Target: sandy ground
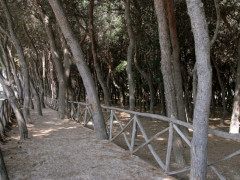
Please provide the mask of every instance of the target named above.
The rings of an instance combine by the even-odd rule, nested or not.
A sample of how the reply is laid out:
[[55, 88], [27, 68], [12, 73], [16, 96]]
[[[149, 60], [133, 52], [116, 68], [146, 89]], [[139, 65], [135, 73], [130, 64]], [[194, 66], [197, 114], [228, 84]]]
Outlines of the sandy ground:
[[4, 159], [10, 179], [29, 179], [33, 180], [52, 179], [77, 179], [102, 180], [127, 179], [173, 179], [173, 178], [165, 176], [161, 170], [146, 163], [136, 156], [132, 155], [127, 151], [108, 141], [99, 141], [94, 138], [94, 135], [92, 130], [82, 127], [74, 121], [66, 120], [58, 120], [56, 111], [45, 109], [43, 118], [39, 116], [34, 112], [32, 112], [31, 117], [33, 121], [33, 124], [29, 126], [30, 139], [25, 141], [19, 141], [19, 135], [17, 127], [15, 127], [7, 134], [12, 138], [6, 143], [0, 145], [3, 153]]

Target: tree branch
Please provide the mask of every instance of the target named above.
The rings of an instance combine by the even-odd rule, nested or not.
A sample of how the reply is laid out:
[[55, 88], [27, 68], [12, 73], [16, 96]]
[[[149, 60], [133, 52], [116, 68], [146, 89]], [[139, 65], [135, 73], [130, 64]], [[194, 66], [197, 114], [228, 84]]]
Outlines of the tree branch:
[[4, 34], [10, 38], [11, 38], [10, 34], [5, 30], [3, 29], [1, 25], [0, 26], [0, 31]]
[[217, 19], [216, 28], [214, 34], [214, 35], [211, 40], [210, 43], [210, 47], [213, 45], [217, 38], [218, 33], [220, 25], [220, 11], [219, 6], [217, 0], [214, 0], [214, 2], [216, 10]]

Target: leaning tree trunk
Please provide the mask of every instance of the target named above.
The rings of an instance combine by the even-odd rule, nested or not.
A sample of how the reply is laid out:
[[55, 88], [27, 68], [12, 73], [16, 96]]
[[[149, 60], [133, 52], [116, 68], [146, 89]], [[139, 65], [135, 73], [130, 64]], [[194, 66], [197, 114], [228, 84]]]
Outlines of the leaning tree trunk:
[[230, 129], [229, 132], [232, 133], [239, 133], [239, 125], [240, 109], [240, 41], [239, 39], [238, 46], [238, 61], [236, 77], [235, 91], [234, 98], [233, 109], [231, 119]]
[[5, 45], [4, 46], [0, 40], [0, 49], [2, 53], [2, 57], [0, 57], [0, 61], [3, 69], [4, 68], [6, 70], [6, 74], [11, 87], [14, 92], [16, 98], [19, 98], [18, 92], [15, 85], [15, 81], [10, 69], [10, 66], [9, 61], [7, 56], [6, 45], [4, 42]]
[[43, 115], [42, 112], [42, 108], [40, 98], [38, 93], [32, 81], [32, 79], [30, 79], [30, 83], [31, 91], [34, 97], [37, 107], [36, 106], [38, 115], [42, 116]]
[[134, 88], [134, 84], [132, 68], [133, 55], [134, 55], [135, 40], [132, 28], [130, 14], [130, 0], [124, 0], [125, 6], [125, 18], [127, 23], [127, 27], [129, 39], [129, 44], [127, 52], [127, 67], [126, 67], [128, 79], [129, 91], [129, 102], [130, 110], [133, 111], [135, 110], [135, 100], [134, 93], [135, 95]]
[[[178, 119], [177, 106], [175, 94], [173, 76], [171, 66], [171, 55], [170, 42], [167, 23], [167, 18], [165, 13], [164, 4], [163, 0], [155, 0], [154, 2], [158, 23], [159, 33], [159, 37], [161, 53], [161, 69], [163, 77], [164, 85], [164, 89], [167, 107], [167, 113], [168, 117], [174, 118]], [[173, 149], [175, 160], [180, 166], [184, 166], [185, 164], [184, 150], [181, 138], [180, 137], [175, 130], [174, 134], [173, 145]]]
[[6, 0], [0, 0], [3, 10], [7, 20], [8, 27], [10, 34], [10, 36], [14, 46], [15, 46], [19, 59], [20, 64], [23, 77], [24, 87], [24, 119], [25, 119], [27, 123], [31, 123], [31, 121], [29, 117], [30, 113], [29, 107], [30, 97], [30, 88], [29, 79], [28, 66], [25, 59], [23, 51], [22, 46], [14, 30], [14, 24], [10, 13], [7, 5]]
[[15, 114], [19, 128], [20, 134], [20, 139], [24, 139], [28, 138], [28, 132], [26, 124], [21, 111], [17, 100], [13, 92], [8, 83], [0, 73], [0, 82], [2, 85], [8, 99]]
[[65, 114], [66, 118], [69, 118], [70, 107], [68, 101], [68, 100], [73, 101], [73, 92], [71, 86], [70, 76], [71, 64], [72, 64], [71, 59], [71, 53], [69, 52], [67, 44], [61, 31], [60, 26], [59, 29], [59, 33], [61, 37], [61, 41], [64, 57], [64, 67], [65, 79], [67, 87], [65, 95], [66, 106], [65, 107]]
[[94, 4], [94, 0], [90, 0], [90, 9], [89, 16], [90, 34], [92, 48], [92, 52], [94, 63], [95, 70], [97, 75], [97, 78], [100, 84], [103, 91], [104, 97], [104, 102], [106, 106], [110, 106], [110, 96], [108, 88], [106, 83], [104, 79], [102, 73], [101, 75], [101, 71], [99, 63], [97, 56], [97, 48], [94, 30], [93, 16]]
[[196, 64], [198, 80], [196, 101], [194, 109], [193, 128], [194, 129], [192, 142], [191, 153], [191, 179], [196, 179], [202, 180], [206, 179], [207, 175], [207, 153], [208, 131], [208, 121], [210, 108], [212, 85], [212, 71], [210, 61], [210, 43], [208, 31], [208, 26], [206, 20], [203, 4], [200, 0], [187, 0], [188, 13], [190, 17], [192, 29], [194, 37], [195, 44]]
[[14, 77], [15, 82], [17, 86], [18, 91], [19, 101], [22, 102], [23, 98], [23, 91], [21, 83], [19, 78], [18, 75], [16, 64], [12, 56], [11, 49], [8, 47], [7, 46], [10, 61], [12, 65], [12, 70]]
[[90, 105], [91, 110], [92, 110], [94, 129], [96, 136], [97, 139], [107, 139], [106, 127], [103, 115], [100, 104], [99, 98], [97, 94], [95, 85], [89, 69], [83, 55], [82, 49], [70, 26], [69, 22], [68, 22], [64, 12], [63, 8], [60, 3], [59, 0], [48, 0], [55, 14], [57, 20], [64, 36], [67, 42], [71, 49], [74, 58], [78, 69], [83, 81], [88, 97]]

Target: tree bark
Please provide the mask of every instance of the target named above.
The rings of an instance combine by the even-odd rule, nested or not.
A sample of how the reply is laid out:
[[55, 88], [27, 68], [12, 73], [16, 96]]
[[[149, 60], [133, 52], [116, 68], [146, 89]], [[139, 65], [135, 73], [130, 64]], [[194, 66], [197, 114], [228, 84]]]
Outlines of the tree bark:
[[118, 89], [120, 98], [120, 102], [118, 103], [120, 103], [120, 107], [122, 108], [124, 107], [123, 100], [123, 95], [121, 87], [117, 83], [115, 79], [115, 73], [113, 69], [112, 68], [112, 62], [113, 62], [110, 50], [108, 48], [107, 55], [109, 61], [108, 66], [109, 71], [109, 75], [112, 80], [112, 82], [115, 88]]
[[3, 68], [7, 71], [6, 72], [8, 80], [16, 98], [19, 98], [18, 92], [17, 91], [15, 87], [16, 87], [15, 85], [15, 81], [13, 75], [12, 76], [12, 71], [10, 70], [10, 66], [9, 61], [7, 56], [6, 45], [4, 42], [5, 45], [4, 46], [0, 40], [0, 49], [2, 53], [2, 57], [0, 57], [1, 61], [0, 60], [2, 67]]
[[220, 71], [217, 64], [215, 57], [211, 56], [211, 59], [214, 67], [215, 67], [217, 75], [217, 77], [221, 90], [222, 100], [223, 110], [223, 114], [221, 118], [220, 124], [223, 125], [224, 125], [225, 118], [227, 113], [226, 104], [226, 98], [225, 100], [226, 96], [225, 89], [221, 76]]
[[[180, 50], [177, 35], [176, 24], [174, 12], [174, 1], [172, 0], [165, 0], [165, 2], [167, 5], [167, 12], [169, 25], [170, 37], [172, 46], [173, 60], [173, 75], [174, 85], [176, 97], [177, 106], [178, 114], [178, 119], [180, 119], [182, 121], [186, 122], [186, 116], [184, 103], [183, 96], [183, 87], [182, 76], [181, 72], [179, 54], [180, 56]], [[184, 129], [184, 131], [187, 131], [187, 129]]]
[[42, 116], [43, 115], [42, 112], [42, 108], [40, 98], [38, 93], [31, 79], [30, 78], [30, 83], [31, 91], [34, 97], [37, 107], [37, 111], [38, 115]]
[[[165, 96], [167, 107], [167, 113], [168, 117], [174, 118], [178, 119], [177, 106], [175, 94], [173, 77], [171, 65], [171, 59], [170, 42], [168, 30], [167, 19], [164, 8], [164, 4], [163, 0], [154, 0], [155, 9], [157, 17], [158, 22], [159, 36], [160, 45], [161, 53], [161, 69], [163, 77], [164, 87]], [[186, 162], [185, 161], [185, 160], [182, 141], [179, 135], [175, 132], [174, 134], [173, 145], [173, 149], [175, 160], [180, 166], [184, 166]]]
[[144, 79], [146, 80], [150, 91], [150, 113], [152, 113], [153, 115], [154, 111], [154, 97], [155, 91], [153, 85], [152, 79], [152, 75], [149, 73], [144, 72], [140, 67], [138, 64], [136, 57], [134, 59], [134, 63], [136, 68]]
[[14, 112], [18, 123], [20, 134], [20, 139], [24, 139], [28, 138], [28, 132], [26, 124], [21, 111], [17, 100], [12, 90], [9, 85], [9, 81], [8, 83], [0, 73], [0, 82], [2, 85], [8, 99]]
[[207, 178], [207, 153], [208, 131], [208, 121], [210, 108], [212, 85], [212, 71], [210, 61], [210, 43], [208, 31], [208, 27], [205, 16], [204, 7], [203, 3], [199, 0], [187, 0], [188, 13], [190, 17], [192, 29], [194, 37], [195, 44], [196, 64], [198, 79], [197, 90], [197, 94], [196, 101], [194, 109], [193, 128], [194, 129], [192, 142], [191, 153], [191, 179], [196, 179], [203, 180]]
[[235, 90], [234, 95], [233, 110], [232, 112], [231, 121], [229, 133], [239, 133], [239, 127], [240, 107], [240, 40], [239, 38], [238, 47], [238, 61], [236, 77]]
[[110, 106], [110, 96], [109, 91], [102, 74], [101, 75], [101, 71], [99, 63], [97, 56], [97, 48], [95, 35], [94, 30], [93, 16], [94, 6], [94, 0], [90, 0], [90, 9], [89, 16], [90, 34], [92, 48], [92, 52], [94, 63], [95, 70], [97, 75], [97, 78], [100, 84], [103, 91], [104, 97], [104, 102], [106, 106]]
[[63, 8], [60, 3], [59, 0], [48, 0], [53, 10], [60, 27], [65, 38], [67, 42], [70, 47], [76, 63], [78, 69], [83, 81], [88, 96], [90, 107], [92, 111], [93, 117], [94, 129], [96, 136], [97, 139], [107, 139], [106, 127], [104, 119], [99, 100], [91, 73], [84, 59], [83, 53], [80, 45], [77, 38], [75, 37], [73, 32], [68, 21], [67, 21]]
[[124, 0], [125, 8], [125, 17], [127, 25], [127, 29], [129, 38], [129, 44], [127, 52], [127, 65], [126, 69], [128, 78], [129, 92], [129, 102], [130, 110], [133, 111], [135, 110], [135, 89], [133, 77], [132, 67], [132, 63], [134, 55], [135, 41], [134, 35], [133, 33], [131, 21], [130, 14], [130, 0]]
[[24, 119], [25, 119], [27, 123], [31, 123], [31, 121], [29, 117], [30, 113], [29, 107], [30, 97], [30, 91], [29, 78], [28, 67], [26, 62], [21, 44], [14, 30], [14, 24], [10, 13], [7, 5], [6, 0], [0, 0], [3, 10], [7, 20], [8, 28], [10, 33], [11, 39], [16, 49], [18, 55], [22, 73], [23, 77], [24, 87]]
[[19, 99], [19, 102], [22, 103], [23, 99], [23, 90], [20, 80], [18, 76], [17, 67], [15, 62], [12, 56], [11, 49], [7, 46], [9, 57], [10, 61], [12, 65], [12, 68], [15, 82], [17, 86]]
[[71, 86], [70, 75], [71, 63], [72, 65], [71, 58], [71, 53], [69, 52], [67, 44], [61, 31], [60, 26], [59, 28], [59, 32], [63, 51], [64, 59], [64, 66], [65, 80], [67, 87], [65, 95], [65, 113], [66, 118], [69, 118], [70, 107], [69, 106], [68, 100], [73, 101], [73, 94]]

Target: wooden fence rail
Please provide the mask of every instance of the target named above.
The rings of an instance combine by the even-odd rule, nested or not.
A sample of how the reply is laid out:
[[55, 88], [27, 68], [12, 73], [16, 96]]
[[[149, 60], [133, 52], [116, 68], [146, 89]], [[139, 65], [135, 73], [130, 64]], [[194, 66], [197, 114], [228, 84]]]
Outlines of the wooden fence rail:
[[[184, 142], [191, 148], [191, 143], [188, 136], [187, 138], [178, 126], [183, 126], [194, 131], [192, 124], [188, 123], [178, 120], [155, 114], [144, 113], [138, 112], [112, 107], [102, 105], [103, 110], [110, 111], [110, 116], [104, 120], [109, 119], [109, 140], [112, 141], [121, 135], [123, 135], [125, 141], [127, 146], [132, 154], [136, 153], [138, 151], [144, 147], [147, 146], [151, 153], [154, 158], [161, 168], [164, 169], [166, 174], [171, 175], [178, 174], [190, 170], [190, 166], [185, 167], [181, 169], [170, 171], [173, 137], [174, 132], [178, 133]], [[70, 101], [69, 102], [71, 105], [71, 118], [81, 123], [81, 121], [85, 127], [92, 119], [92, 114], [89, 104], [80, 102]], [[148, 127], [143, 127], [138, 117], [153, 118], [157, 120], [164, 121], [169, 123], [168, 127], [156, 133], [156, 134], [149, 138], [144, 130]], [[168, 131], [168, 141], [166, 158], [165, 163], [159, 156], [151, 144], [152, 141]], [[220, 173], [214, 165], [219, 162], [229, 159], [240, 154], [240, 149], [237, 151], [216, 160], [208, 162], [208, 165], [218, 177], [220, 180], [225, 180], [224, 176]], [[226, 138], [234, 140], [240, 140], [240, 134], [231, 134], [209, 128], [208, 133], [222, 138]], [[137, 128], [139, 129], [143, 136], [145, 142], [135, 148], [135, 137]], [[124, 126], [120, 119], [115, 112], [121, 112], [128, 113], [131, 118], [129, 119], [128, 123]], [[45, 97], [45, 101], [49, 107], [57, 110], [58, 101], [49, 97]], [[114, 134], [113, 131], [115, 124], [118, 124], [121, 130]], [[128, 128], [130, 128], [131, 135], [131, 139], [129, 140], [125, 131]], [[114, 125], [114, 121], [116, 122]]]

